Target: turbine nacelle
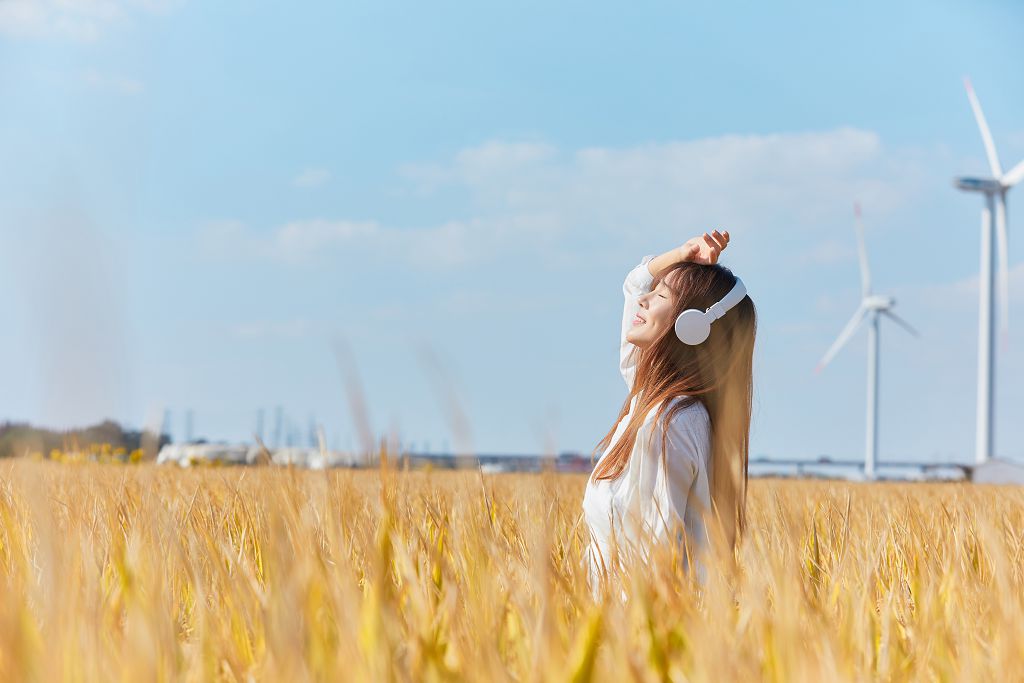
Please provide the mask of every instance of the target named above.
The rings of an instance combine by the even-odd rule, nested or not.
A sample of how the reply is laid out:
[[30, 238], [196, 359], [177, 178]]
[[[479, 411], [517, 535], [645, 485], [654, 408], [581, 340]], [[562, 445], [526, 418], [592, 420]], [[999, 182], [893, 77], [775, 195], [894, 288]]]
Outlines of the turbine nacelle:
[[998, 179], [994, 178], [962, 177], [958, 177], [954, 179], [954, 186], [960, 190], [980, 192], [993, 194], [1000, 192], [1004, 189], [1004, 185]]
[[896, 301], [894, 297], [877, 294], [872, 294], [863, 298], [861, 305], [868, 310], [875, 310], [882, 311], [890, 309], [895, 305]]

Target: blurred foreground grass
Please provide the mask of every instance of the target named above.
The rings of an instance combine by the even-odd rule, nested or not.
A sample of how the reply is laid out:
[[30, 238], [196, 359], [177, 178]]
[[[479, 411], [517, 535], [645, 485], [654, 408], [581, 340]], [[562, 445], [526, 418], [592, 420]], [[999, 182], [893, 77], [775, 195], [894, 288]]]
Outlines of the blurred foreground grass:
[[300, 471], [263, 468], [190, 469], [0, 460], [0, 681], [321, 680], [571, 680], [644, 681], [1013, 680], [1021, 677], [1024, 636], [1021, 565], [1024, 530], [1024, 493], [1020, 488], [958, 484], [853, 484], [811, 481], [751, 480], [748, 535], [738, 552], [739, 576], [713, 569], [703, 592], [665, 564], [629, 575], [627, 604], [612, 599], [595, 606], [584, 579], [585, 526], [577, 525], [585, 476], [460, 472]]

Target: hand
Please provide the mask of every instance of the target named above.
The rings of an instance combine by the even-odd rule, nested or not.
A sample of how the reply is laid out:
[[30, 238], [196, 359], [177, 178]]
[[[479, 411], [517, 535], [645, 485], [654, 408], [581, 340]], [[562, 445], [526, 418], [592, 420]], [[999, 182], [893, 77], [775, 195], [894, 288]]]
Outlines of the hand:
[[701, 236], [692, 238], [678, 248], [681, 261], [687, 261], [707, 265], [716, 264], [721, 251], [725, 249], [729, 242], [729, 231], [720, 232], [715, 230], [711, 233], [706, 232]]

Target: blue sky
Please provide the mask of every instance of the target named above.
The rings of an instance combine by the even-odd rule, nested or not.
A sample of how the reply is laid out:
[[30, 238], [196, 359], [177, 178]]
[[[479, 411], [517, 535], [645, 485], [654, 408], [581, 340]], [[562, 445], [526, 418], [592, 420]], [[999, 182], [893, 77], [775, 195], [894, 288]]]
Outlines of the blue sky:
[[[201, 3], [167, 0], [4, 0], [0, 5], [0, 140], [7, 163], [0, 165], [0, 287], [7, 305], [7, 332], [0, 336], [0, 416], [56, 426], [82, 425], [108, 416], [139, 427], [169, 409], [174, 436], [184, 437], [184, 410], [193, 410], [195, 434], [222, 440], [248, 438], [258, 409], [281, 405], [293, 429], [305, 432], [311, 416], [323, 424], [330, 443], [346, 448], [359, 443], [332, 339], [350, 344], [373, 430], [432, 451], [463, 442], [459, 419], [469, 425], [468, 446], [482, 452], [590, 451], [611, 427], [626, 391], [616, 366], [622, 278], [646, 253], [660, 253], [711, 227], [728, 228], [734, 239], [722, 261], [743, 278], [761, 314], [755, 368], [754, 456], [859, 458], [863, 454], [866, 334], [863, 329], [819, 376], [812, 369], [855, 309], [860, 294], [851, 204], [861, 201], [874, 283], [923, 334], [918, 340], [882, 320], [880, 457], [969, 461], [973, 454], [980, 198], [953, 190], [951, 177], [988, 168], [961, 78], [971, 76], [1006, 169], [1024, 157], [1024, 9], [1011, 2], [701, 4], [469, 3]], [[1010, 341], [998, 359], [996, 451], [1024, 458], [1024, 389], [1024, 282], [1016, 190], [1009, 193], [1011, 286]]]

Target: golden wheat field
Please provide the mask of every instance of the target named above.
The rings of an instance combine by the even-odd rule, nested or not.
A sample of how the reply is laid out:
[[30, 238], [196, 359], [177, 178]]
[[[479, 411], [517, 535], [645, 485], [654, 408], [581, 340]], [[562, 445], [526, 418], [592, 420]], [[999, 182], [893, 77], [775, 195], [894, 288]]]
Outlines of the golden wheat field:
[[4, 681], [370, 681], [409, 680], [522, 681], [651, 681], [1008, 680], [1020, 677], [1024, 640], [1021, 570], [1024, 498], [1021, 488], [956, 484], [854, 484], [816, 481], [750, 480], [748, 532], [736, 553], [737, 573], [714, 566], [703, 588], [667, 563], [622, 575], [628, 599], [593, 600], [584, 577], [585, 526], [577, 523], [586, 477], [551, 473], [483, 475], [473, 471], [304, 471], [264, 468], [179, 469], [152, 465], [61, 464], [21, 460], [0, 462], [0, 678]]

